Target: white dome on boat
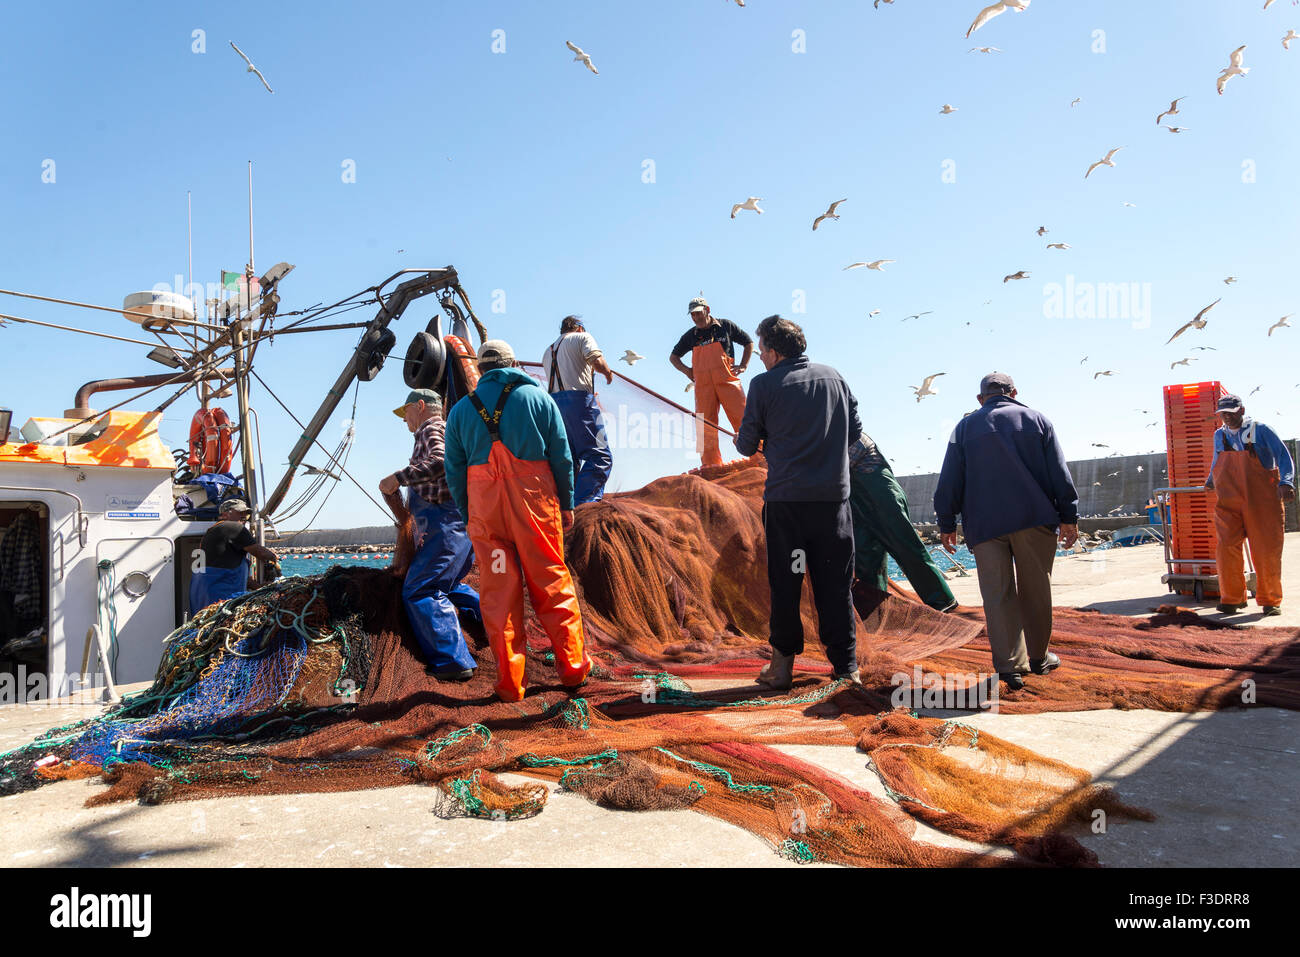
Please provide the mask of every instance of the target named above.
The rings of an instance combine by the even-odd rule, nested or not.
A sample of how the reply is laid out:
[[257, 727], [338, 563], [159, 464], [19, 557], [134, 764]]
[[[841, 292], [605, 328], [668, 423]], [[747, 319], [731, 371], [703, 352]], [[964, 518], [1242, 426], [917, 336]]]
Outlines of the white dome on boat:
[[171, 326], [171, 319], [195, 320], [195, 311], [191, 300], [186, 296], [168, 291], [146, 291], [131, 294], [124, 297], [123, 313], [126, 318], [149, 329], [163, 331]]

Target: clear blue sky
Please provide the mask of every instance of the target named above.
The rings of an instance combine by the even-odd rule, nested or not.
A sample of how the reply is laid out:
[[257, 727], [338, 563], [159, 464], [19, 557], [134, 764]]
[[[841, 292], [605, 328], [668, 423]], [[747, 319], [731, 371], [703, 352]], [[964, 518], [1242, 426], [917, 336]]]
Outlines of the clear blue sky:
[[[1300, 42], [1286, 53], [1279, 40], [1300, 18], [1293, 3], [1150, 0], [1040, 0], [963, 38], [982, 0], [774, 2], [677, 1], [654, 4], [569, 3], [165, 4], [13, 7], [0, 46], [5, 146], [0, 152], [0, 286], [108, 305], [186, 272], [186, 190], [193, 191], [195, 278], [206, 282], [247, 262], [246, 161], [254, 160], [257, 268], [291, 261], [282, 311], [337, 300], [404, 267], [454, 264], [490, 332], [537, 358], [565, 313], [580, 312], [611, 356], [631, 348], [647, 356], [634, 373], [649, 385], [690, 402], [666, 355], [687, 326], [686, 301], [702, 289], [718, 314], [749, 328], [774, 311], [804, 324], [812, 358], [838, 367], [859, 397], [864, 423], [902, 474], [937, 469], [950, 428], [970, 408], [982, 373], [1010, 371], [1024, 399], [1054, 420], [1070, 458], [1091, 457], [1093, 441], [1130, 454], [1162, 447], [1161, 386], [1213, 378], [1250, 397], [1247, 408], [1287, 436], [1296, 435], [1297, 329], [1265, 334], [1276, 318], [1300, 308], [1294, 284], [1300, 194], [1295, 187]], [[0, 330], [0, 400], [21, 421], [69, 408], [77, 384], [93, 378], [163, 371], [136, 347], [11, 324]], [[260, 373], [304, 417], [316, 407], [352, 349], [352, 332], [285, 338], [258, 354]], [[409, 436], [388, 411], [405, 395], [398, 361], [361, 389], [354, 473], [370, 488], [409, 456]], [[1050, 285], [1133, 283], [1150, 290], [1150, 319], [1046, 317]], [[0, 297], [0, 311], [130, 335], [138, 329], [111, 315]], [[299, 433], [258, 387], [269, 479]], [[341, 527], [383, 520], [358, 491], [341, 487], [316, 524]], [[1250, 71], [1216, 96], [1214, 77], [1243, 42]], [[169, 408], [163, 436], [181, 445], [195, 402]], [[1221, 295], [1207, 328], [1165, 345], [1172, 331]], [[1185, 134], [1169, 134], [1153, 120], [1178, 95]], [[400, 351], [429, 316], [422, 307], [396, 324]], [[229, 47], [234, 39], [276, 89], [269, 95]], [[937, 395], [918, 404], [907, 387], [938, 371]], [[760, 195], [765, 213], [729, 218], [730, 205]], [[811, 232], [812, 218], [842, 197], [841, 219]], [[600, 76], [571, 61], [565, 39], [590, 52]], [[895, 258], [884, 272], [842, 271], [851, 261]], [[1083, 172], [1116, 145], [1116, 167]], [[194, 29], [206, 30], [206, 54], [192, 53]], [[496, 289], [506, 292], [506, 313], [489, 310]], [[44, 160], [55, 160], [56, 182], [41, 182]], [[343, 161], [355, 160], [356, 183], [342, 182]], [[496, 29], [505, 31], [506, 53], [491, 52]], [[644, 160], [654, 160], [655, 183], [642, 182]], [[1001, 54], [966, 53], [974, 44], [1000, 47]]]

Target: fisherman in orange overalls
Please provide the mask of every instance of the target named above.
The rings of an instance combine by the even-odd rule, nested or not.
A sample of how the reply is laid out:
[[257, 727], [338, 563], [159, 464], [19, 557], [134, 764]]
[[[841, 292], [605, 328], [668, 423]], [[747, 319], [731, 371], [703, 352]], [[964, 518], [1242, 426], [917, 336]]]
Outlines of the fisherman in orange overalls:
[[482, 375], [475, 390], [452, 407], [446, 423], [445, 476], [451, 495], [463, 515], [479, 568], [480, 613], [498, 666], [497, 696], [507, 703], [522, 700], [525, 693], [525, 582], [535, 612], [554, 649], [555, 667], [562, 685], [573, 690], [584, 684], [593, 664], [585, 652], [582, 622], [575, 586], [564, 558], [564, 531], [573, 525], [574, 473], [568, 439], [559, 408], [543, 388], [517, 364], [512, 348], [501, 340], [487, 340], [478, 351], [478, 368]]
[[1240, 397], [1228, 393], [1220, 398], [1217, 408], [1223, 427], [1216, 429], [1211, 474], [1205, 485], [1216, 492], [1215, 523], [1217, 538], [1216, 560], [1220, 597], [1217, 610], [1229, 614], [1247, 607], [1242, 543], [1248, 541], [1257, 579], [1256, 599], [1264, 616], [1279, 616], [1282, 599], [1281, 568], [1285, 518], [1285, 502], [1295, 499], [1294, 461], [1286, 447], [1270, 428], [1247, 417]]
[[[691, 300], [687, 308], [695, 326], [683, 335], [671, 352], [670, 363], [689, 378], [694, 384], [698, 442], [703, 466], [722, 465], [717, 426], [719, 422], [719, 405], [725, 411], [733, 430], [738, 432], [744, 416], [745, 393], [738, 377], [745, 372], [753, 351], [753, 339], [732, 321], [712, 317], [708, 304], [702, 296]], [[743, 346], [744, 352], [739, 365], [734, 365], [734, 347], [737, 342]], [[680, 360], [689, 351], [692, 355], [692, 364], [688, 366]]]

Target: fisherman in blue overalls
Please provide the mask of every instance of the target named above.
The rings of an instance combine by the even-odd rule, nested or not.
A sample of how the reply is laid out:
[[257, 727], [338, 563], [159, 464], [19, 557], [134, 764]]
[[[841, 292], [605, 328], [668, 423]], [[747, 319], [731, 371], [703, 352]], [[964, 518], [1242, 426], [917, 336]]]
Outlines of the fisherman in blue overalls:
[[594, 391], [594, 372], [602, 372], [608, 384], [613, 382], [613, 373], [593, 336], [587, 332], [580, 317], [570, 315], [563, 320], [560, 327], [561, 335], [544, 354], [542, 364], [548, 391], [560, 410], [567, 436], [574, 468], [574, 502], [576, 506], [601, 500], [612, 469], [612, 457], [601, 412]]
[[189, 590], [190, 617], [209, 605], [246, 593], [249, 573], [248, 555], [252, 556], [278, 569], [278, 559], [271, 550], [257, 543], [245, 524], [251, 514], [249, 506], [240, 499], [231, 499], [221, 503], [218, 521], [205, 532], [200, 543], [201, 557], [197, 554]]
[[441, 680], [464, 681], [474, 677], [476, 663], [466, 644], [456, 611], [460, 610], [481, 623], [478, 593], [462, 581], [472, 567], [474, 555], [464, 522], [447, 486], [445, 475], [444, 421], [440, 396], [430, 389], [411, 390], [405, 403], [393, 411], [416, 437], [410, 465], [381, 480], [379, 488], [383, 494], [392, 494], [400, 485], [408, 488], [406, 500], [414, 522], [416, 552], [402, 586], [403, 604], [426, 661], [426, 672]]

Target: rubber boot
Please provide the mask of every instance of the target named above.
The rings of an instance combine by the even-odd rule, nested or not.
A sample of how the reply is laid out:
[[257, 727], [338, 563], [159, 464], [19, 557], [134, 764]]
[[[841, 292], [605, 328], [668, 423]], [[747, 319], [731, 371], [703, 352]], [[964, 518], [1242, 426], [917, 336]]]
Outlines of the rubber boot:
[[756, 679], [757, 683], [764, 685], [774, 690], [788, 690], [792, 687], [795, 655], [784, 655], [774, 650], [769, 664], [762, 669]]

